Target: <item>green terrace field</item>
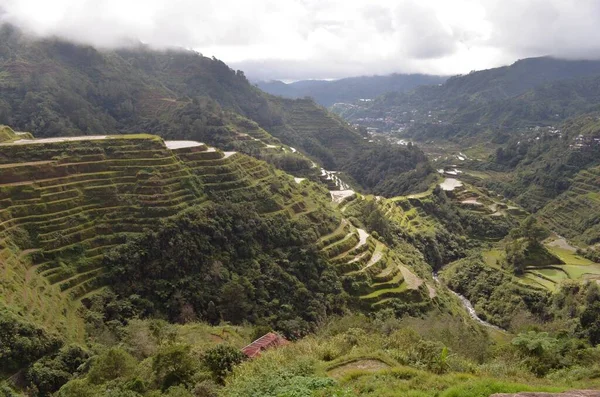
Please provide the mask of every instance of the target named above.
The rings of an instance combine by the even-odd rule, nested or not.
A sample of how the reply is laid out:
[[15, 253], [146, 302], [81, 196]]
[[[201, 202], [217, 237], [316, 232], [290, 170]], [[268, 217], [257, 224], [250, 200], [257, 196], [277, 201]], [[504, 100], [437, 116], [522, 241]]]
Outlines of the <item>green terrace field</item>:
[[[67, 306], [67, 316], [73, 316], [76, 306], [70, 303], [90, 296], [103, 288], [103, 258], [106, 253], [165, 220], [208, 201], [240, 203], [253, 203], [263, 217], [276, 216], [304, 218], [314, 231], [315, 238], [331, 232], [339, 222], [334, 213], [323, 218], [322, 211], [330, 206], [327, 191], [316, 184], [307, 182], [300, 183], [264, 162], [236, 152], [223, 152], [199, 143], [187, 141], [164, 141], [159, 137], [141, 134], [130, 135], [19, 141], [14, 137], [0, 145], [0, 256], [4, 281], [0, 286], [0, 304], [27, 313], [33, 318], [42, 317], [42, 322], [49, 325], [63, 317], [59, 312]], [[82, 329], [71, 326], [68, 332], [81, 334]], [[63, 326], [72, 321], [75, 325], [81, 322], [63, 318]]]
[[[540, 266], [533, 263], [527, 265], [525, 275], [519, 278], [522, 283], [533, 286], [542, 287], [551, 291], [555, 291], [560, 283], [565, 280], [600, 280], [600, 264], [591, 261], [577, 254], [572, 250], [548, 244], [545, 245], [548, 251], [558, 257], [564, 264]], [[500, 249], [494, 249], [483, 252], [483, 257], [487, 265], [501, 270], [501, 264], [504, 254]]]
[[330, 259], [342, 277], [345, 289], [352, 295], [358, 298], [356, 303], [360, 306], [366, 308], [384, 305], [392, 299], [399, 298], [409, 302], [414, 296], [418, 300], [422, 299], [418, 291], [420, 283], [408, 285], [403, 274], [408, 274], [412, 277], [416, 277], [410, 270], [403, 266], [401, 261], [386, 245], [367, 233], [364, 229], [353, 226], [347, 219], [343, 219], [338, 228], [332, 233], [324, 237], [320, 240], [322, 252]]
[[582, 244], [594, 244], [600, 241], [600, 166], [582, 170], [575, 176], [569, 189], [554, 200], [540, 211], [540, 215], [544, 222], [553, 230]]

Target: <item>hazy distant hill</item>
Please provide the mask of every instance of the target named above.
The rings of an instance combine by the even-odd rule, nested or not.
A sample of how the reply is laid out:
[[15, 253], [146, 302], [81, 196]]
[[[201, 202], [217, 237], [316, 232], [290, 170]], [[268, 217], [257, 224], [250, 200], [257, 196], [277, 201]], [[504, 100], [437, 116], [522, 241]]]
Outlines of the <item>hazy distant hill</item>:
[[304, 80], [286, 84], [280, 81], [260, 81], [256, 85], [264, 91], [276, 95], [291, 98], [313, 97], [318, 104], [328, 107], [338, 102], [354, 102], [360, 99], [371, 99], [379, 96], [387, 92], [404, 92], [422, 85], [435, 85], [443, 83], [447, 78], [446, 76], [439, 76], [419, 74], [393, 74], [382, 76], [362, 76], [330, 81], [322, 80]]
[[474, 72], [467, 75], [451, 77], [442, 85], [419, 87], [409, 92], [388, 92], [370, 103], [360, 103], [335, 110], [349, 121], [386, 119], [387, 124], [383, 127], [391, 130], [405, 127], [407, 134], [415, 138], [441, 138], [459, 135], [473, 136], [489, 128], [516, 128], [528, 126], [556, 124], [574, 115], [595, 110], [599, 101], [597, 88], [600, 80], [600, 61], [577, 61], [563, 60], [547, 57], [520, 60], [509, 66]]

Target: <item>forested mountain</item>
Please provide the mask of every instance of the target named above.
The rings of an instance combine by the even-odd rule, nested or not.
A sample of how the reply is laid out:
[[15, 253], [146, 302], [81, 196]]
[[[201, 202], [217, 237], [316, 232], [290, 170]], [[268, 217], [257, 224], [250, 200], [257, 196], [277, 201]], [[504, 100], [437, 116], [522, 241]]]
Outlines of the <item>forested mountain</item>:
[[597, 88], [600, 71], [600, 61], [573, 61], [544, 57], [520, 60], [510, 66], [474, 72], [467, 75], [451, 77], [443, 85], [422, 87], [406, 93], [387, 93], [371, 103], [339, 108], [335, 110], [347, 119], [368, 126], [373, 126], [388, 130], [405, 130], [405, 134], [416, 139], [445, 138], [474, 136], [490, 128], [501, 132], [507, 129], [559, 123], [574, 115], [584, 113], [598, 108]]
[[[0, 122], [41, 137], [67, 135], [145, 132], [159, 135], [165, 138], [194, 139], [227, 148], [244, 149], [238, 138], [249, 130], [272, 135], [295, 147], [330, 169], [347, 172], [364, 189], [374, 188], [374, 184], [366, 182], [363, 171], [355, 166], [359, 153], [370, 152], [377, 145], [364, 141], [362, 134], [311, 101], [302, 100], [292, 101], [268, 95], [249, 84], [242, 71], [234, 71], [222, 62], [190, 51], [155, 51], [142, 47], [111, 51], [100, 51], [88, 46], [77, 45], [56, 39], [32, 40], [10, 25], [0, 27], [0, 68], [2, 72], [0, 83]], [[426, 160], [418, 148], [397, 147], [390, 156], [411, 158], [400, 167], [387, 170], [386, 174], [396, 176], [420, 167], [422, 176], [431, 173]], [[394, 194], [406, 193], [398, 189]]]
[[290, 98], [296, 98], [311, 97], [322, 106], [329, 107], [338, 102], [355, 102], [361, 99], [372, 99], [389, 92], [405, 92], [422, 85], [435, 85], [443, 83], [448, 77], [441, 76], [418, 74], [390, 74], [392, 75], [351, 77], [337, 80], [303, 80], [290, 83], [286, 83], [279, 81], [261, 81], [256, 84], [262, 90], [274, 95]]
[[491, 180], [487, 182], [489, 186], [509, 196], [532, 212], [540, 211], [540, 215], [552, 229], [568, 237], [589, 245], [599, 242], [598, 217], [600, 213], [598, 170], [600, 163], [600, 126], [598, 113], [571, 119], [555, 128], [531, 130], [514, 136], [504, 145], [500, 146], [491, 157], [489, 163], [484, 163], [481, 167], [507, 172], [512, 176], [505, 182]]

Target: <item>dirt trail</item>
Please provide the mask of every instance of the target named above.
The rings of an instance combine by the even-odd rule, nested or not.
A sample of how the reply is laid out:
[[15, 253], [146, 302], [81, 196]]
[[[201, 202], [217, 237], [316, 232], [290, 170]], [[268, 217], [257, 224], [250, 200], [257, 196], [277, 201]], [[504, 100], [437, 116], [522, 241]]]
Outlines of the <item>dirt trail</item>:
[[109, 136], [104, 135], [100, 136], [89, 136], [67, 137], [46, 138], [38, 139], [22, 139], [5, 143], [1, 143], [0, 146], [17, 145], [33, 144], [44, 143], [67, 142], [75, 141], [98, 140], [102, 140], [107, 138]]

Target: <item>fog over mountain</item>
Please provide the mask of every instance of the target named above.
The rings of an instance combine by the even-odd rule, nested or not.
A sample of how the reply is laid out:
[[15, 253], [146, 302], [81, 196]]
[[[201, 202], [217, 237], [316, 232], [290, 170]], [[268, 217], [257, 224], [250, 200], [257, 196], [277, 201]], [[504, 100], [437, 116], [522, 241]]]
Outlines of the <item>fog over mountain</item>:
[[159, 0], [137, 1], [100, 0], [96, 1], [57, 0], [50, 3], [39, 0], [0, 0], [1, 20], [14, 23], [37, 35], [56, 35], [76, 41], [103, 47], [113, 47], [140, 40], [155, 47], [182, 47], [194, 49], [208, 56], [215, 56], [254, 79], [297, 80], [311, 78], [338, 78], [351, 76], [395, 73], [455, 74], [511, 63], [520, 58], [544, 55], [581, 59], [597, 59], [600, 55], [600, 42], [591, 39], [599, 35], [600, 2], [593, 0], [578, 1], [576, 6], [569, 0], [461, 0], [449, 2], [442, 0], [378, 0], [374, 1], [360, 0], [345, 1], [335, 0], [266, 0], [255, 2], [242, 2], [234, 0], [176, 1]]

